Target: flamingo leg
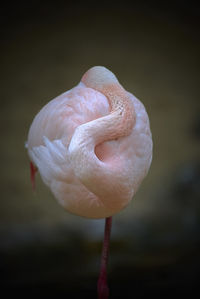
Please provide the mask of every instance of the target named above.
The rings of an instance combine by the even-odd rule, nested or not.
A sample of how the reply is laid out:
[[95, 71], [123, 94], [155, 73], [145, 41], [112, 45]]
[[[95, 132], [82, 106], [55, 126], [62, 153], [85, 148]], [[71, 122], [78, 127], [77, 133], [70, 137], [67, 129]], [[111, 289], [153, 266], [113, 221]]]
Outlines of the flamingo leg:
[[33, 163], [31, 161], [30, 163], [30, 175], [32, 187], [33, 191], [35, 191], [35, 175], [37, 171], [37, 169]]
[[109, 289], [107, 283], [107, 266], [108, 262], [109, 246], [110, 237], [111, 231], [112, 221], [112, 217], [109, 217], [105, 219], [105, 224], [104, 237], [102, 253], [101, 259], [100, 272], [98, 280], [97, 288], [98, 292], [98, 298], [101, 299], [108, 299], [109, 295]]

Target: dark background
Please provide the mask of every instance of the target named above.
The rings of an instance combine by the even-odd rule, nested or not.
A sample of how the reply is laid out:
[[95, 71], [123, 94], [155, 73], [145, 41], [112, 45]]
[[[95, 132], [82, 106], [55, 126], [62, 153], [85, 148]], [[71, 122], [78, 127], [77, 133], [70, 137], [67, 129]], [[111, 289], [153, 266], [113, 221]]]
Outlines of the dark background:
[[157, 298], [171, 298], [186, 295], [191, 296], [198, 287], [200, 259], [200, 201], [200, 148], [199, 55], [200, 51], [199, 30], [199, 8], [191, 2], [173, 1], [165, 1], [161, 4], [154, 1], [132, 1], [133, 4], [108, 2], [73, 2], [29, 1], [22, 3], [4, 3], [1, 8], [1, 107], [0, 111], [1, 137], [1, 155], [0, 252], [1, 290], [5, 290], [9, 294], [29, 297], [39, 295], [90, 298], [96, 298], [96, 289], [103, 233], [104, 220], [88, 220], [69, 214], [61, 208], [38, 176], [36, 195], [32, 192], [29, 177], [29, 163], [24, 144], [32, 119], [46, 102], [76, 85], [85, 71], [95, 65], [104, 65], [115, 73], [122, 85], [143, 102], [149, 115], [154, 143], [154, 156], [150, 171], [133, 201], [128, 207], [113, 218], [113, 225], [108, 275], [111, 292], [110, 298], [146, 298], [150, 296]]

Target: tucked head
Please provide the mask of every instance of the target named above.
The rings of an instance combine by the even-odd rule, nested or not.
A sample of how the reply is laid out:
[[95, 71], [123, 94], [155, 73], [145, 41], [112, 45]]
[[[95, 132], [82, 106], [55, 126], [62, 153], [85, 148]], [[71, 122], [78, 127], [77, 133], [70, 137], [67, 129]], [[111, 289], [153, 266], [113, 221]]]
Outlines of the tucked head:
[[92, 88], [96, 90], [100, 90], [106, 85], [115, 84], [119, 84], [119, 83], [115, 75], [110, 71], [106, 68], [101, 66], [97, 66], [90, 68], [83, 76], [81, 80], [86, 86]]

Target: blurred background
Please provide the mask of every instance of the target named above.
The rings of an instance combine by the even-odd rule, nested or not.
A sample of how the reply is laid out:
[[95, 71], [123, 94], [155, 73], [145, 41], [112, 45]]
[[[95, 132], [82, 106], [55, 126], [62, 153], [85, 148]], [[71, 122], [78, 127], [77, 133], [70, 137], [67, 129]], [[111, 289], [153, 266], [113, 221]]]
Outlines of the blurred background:
[[128, 207], [113, 218], [113, 223], [110, 252], [109, 271], [110, 298], [145, 298], [150, 295], [156, 298], [171, 298], [187, 294], [198, 288], [200, 268], [200, 146], [199, 55], [200, 51], [199, 28], [200, 9], [191, 2], [173, 1], [163, 1], [162, 5], [152, 1], [132, 1], [132, 4], [108, 2], [75, 2], [30, 1], [24, 3], [14, 2], [3, 6], [1, 10], [1, 107], [0, 111], [1, 137], [1, 156], [0, 243], [1, 290], [22, 296], [46, 295], [88, 298], [96, 298], [96, 289], [104, 227], [104, 220], [88, 220], [69, 214], [61, 208], [38, 176], [36, 182], [36, 193], [32, 192], [29, 170], [29, 162], [24, 145], [30, 125], [36, 113], [51, 99], [76, 85], [85, 71], [95, 65], [102, 65], [112, 70], [124, 87], [143, 102], [149, 115], [154, 144], [154, 155], [150, 171], [134, 199]]

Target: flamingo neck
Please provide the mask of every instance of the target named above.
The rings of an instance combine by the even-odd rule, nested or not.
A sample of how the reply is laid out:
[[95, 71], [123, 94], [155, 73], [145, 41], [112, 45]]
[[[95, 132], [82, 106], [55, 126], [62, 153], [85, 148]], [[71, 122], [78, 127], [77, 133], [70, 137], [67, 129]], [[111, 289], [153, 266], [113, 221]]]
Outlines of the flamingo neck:
[[104, 94], [108, 99], [110, 106], [110, 114], [98, 119], [91, 121], [80, 126], [76, 129], [69, 146], [69, 152], [71, 156], [71, 160], [73, 164], [73, 168], [76, 175], [87, 188], [101, 199], [107, 205], [111, 207], [115, 205], [117, 210], [116, 201], [123, 195], [124, 197], [130, 198], [132, 190], [126, 187], [124, 183], [124, 178], [119, 175], [116, 175], [116, 171], [110, 168], [99, 160], [95, 154], [95, 148], [98, 144], [124, 136], [130, 135], [135, 121], [135, 114], [133, 104], [129, 98], [128, 94], [119, 83], [114, 75], [108, 70], [102, 67], [94, 67], [87, 72], [83, 77], [81, 81], [89, 88], [92, 88]]
[[[129, 135], [133, 127], [135, 120], [135, 114], [133, 104], [124, 88], [120, 84], [114, 74], [105, 68], [103, 67], [93, 67], [85, 73], [81, 80], [87, 87], [92, 88], [100, 92], [106, 96], [109, 102], [110, 106], [110, 117], [108, 116], [102, 118], [103, 121], [102, 124], [107, 122], [107, 128], [112, 127], [108, 130], [104, 131], [104, 140], [100, 137], [99, 143], [105, 141], [112, 140], [120, 137]], [[101, 123], [101, 118], [99, 120]]]

